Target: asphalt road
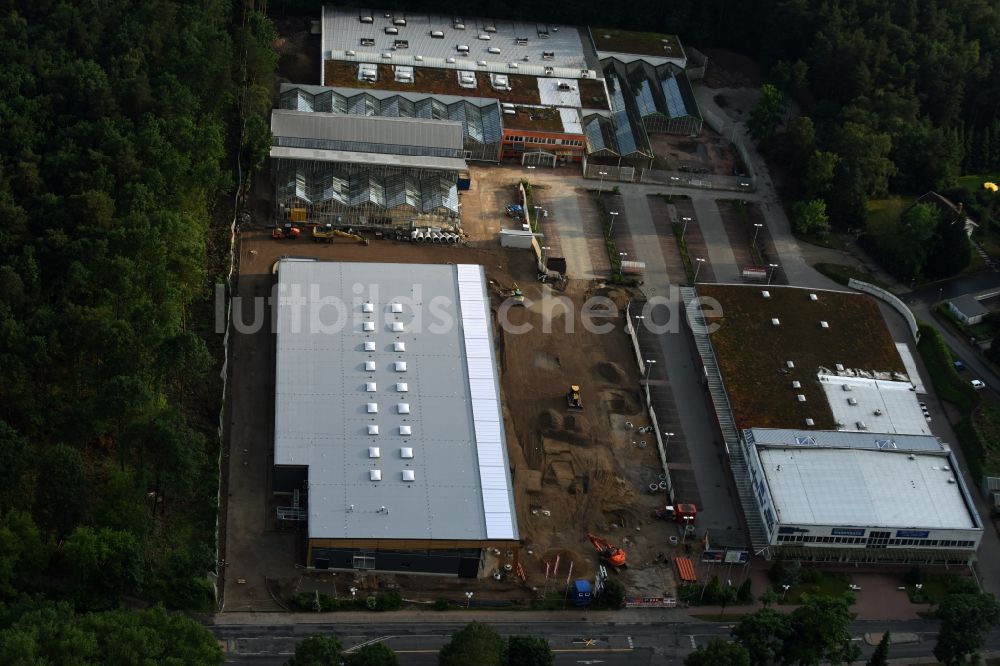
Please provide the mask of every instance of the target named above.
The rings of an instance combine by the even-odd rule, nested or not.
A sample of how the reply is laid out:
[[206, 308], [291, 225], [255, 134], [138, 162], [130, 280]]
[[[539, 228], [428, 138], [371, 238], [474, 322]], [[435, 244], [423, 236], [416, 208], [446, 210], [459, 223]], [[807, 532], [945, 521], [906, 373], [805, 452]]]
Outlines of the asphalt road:
[[[710, 623], [697, 621], [665, 622], [557, 622], [489, 622], [501, 635], [530, 634], [546, 637], [554, 649], [557, 665], [581, 664], [658, 666], [680, 664], [685, 656], [714, 637], [728, 637], [732, 625], [728, 623]], [[211, 628], [217, 637], [228, 644], [229, 664], [282, 664], [294, 651], [295, 644], [307, 636], [319, 633], [336, 633], [348, 648], [374, 640], [384, 640], [399, 654], [401, 663], [407, 666], [428, 666], [437, 663], [437, 651], [464, 622], [390, 622], [374, 624], [217, 625]], [[896, 635], [912, 634], [917, 642], [893, 645], [893, 659], [931, 656], [936, 638], [937, 622], [925, 620], [855, 622], [851, 628], [852, 640], [860, 645], [865, 659], [875, 649], [866, 643], [865, 634], [879, 634], [887, 630]], [[1000, 629], [989, 635], [984, 649], [988, 652], [1000, 652]]]

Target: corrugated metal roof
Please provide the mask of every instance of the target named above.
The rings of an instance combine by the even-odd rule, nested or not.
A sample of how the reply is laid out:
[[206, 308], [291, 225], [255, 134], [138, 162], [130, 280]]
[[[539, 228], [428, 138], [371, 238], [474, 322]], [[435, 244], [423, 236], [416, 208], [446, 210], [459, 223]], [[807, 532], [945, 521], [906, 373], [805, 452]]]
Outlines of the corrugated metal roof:
[[284, 109], [273, 109], [271, 119], [272, 134], [277, 138], [282, 137], [405, 146], [461, 150], [463, 145], [463, 127], [459, 122], [428, 121], [423, 119], [306, 112]]
[[465, 355], [473, 411], [480, 479], [483, 490], [483, 505], [488, 536], [492, 539], [508, 539], [517, 537], [516, 518], [506, 457], [505, 442], [492, 343], [484, 274], [481, 265], [460, 265], [456, 266], [465, 348]]
[[[495, 373], [485, 300], [481, 268], [463, 269], [464, 287], [458, 285], [458, 267], [443, 265], [282, 261], [279, 266], [275, 400], [275, 464], [309, 466], [309, 536], [315, 538], [474, 539], [518, 539]], [[396, 362], [406, 362], [407, 393], [397, 391]], [[463, 331], [466, 311], [474, 328], [467, 340]], [[455, 326], [432, 328], [442, 314]], [[403, 332], [394, 332], [388, 324], [398, 321], [406, 324]], [[467, 364], [465, 350], [471, 346], [476, 363]], [[375, 331], [363, 331], [362, 322], [376, 321]], [[377, 412], [369, 412], [368, 403], [382, 403]], [[378, 481], [370, 480], [373, 468], [382, 472]], [[403, 303], [403, 312], [393, 312], [392, 303]], [[379, 457], [371, 458], [370, 447], [379, 447]], [[367, 313], [362, 303], [367, 301], [375, 306]], [[365, 391], [368, 382], [377, 385], [374, 392]], [[477, 284], [481, 299], [470, 296]], [[406, 471], [413, 471], [413, 481], [403, 477]], [[398, 409], [403, 399], [410, 410]]]
[[[380, 62], [446, 68], [473, 68], [478, 60], [486, 63], [481, 70], [544, 75], [550, 68], [554, 76], [573, 77], [588, 68], [584, 51], [584, 35], [574, 26], [466, 17], [463, 29], [456, 29], [453, 17], [397, 12], [398, 16], [406, 15], [406, 26], [393, 26], [393, 19], [384, 17], [383, 12], [372, 12], [373, 23], [360, 23], [358, 10], [324, 6], [322, 15], [321, 59]], [[487, 26], [494, 28], [488, 40], [478, 39]], [[407, 40], [406, 48], [393, 48], [397, 40]], [[385, 34], [385, 27], [397, 27], [397, 34]], [[468, 46], [468, 51], [462, 54], [456, 49], [460, 45]], [[373, 40], [371, 45], [361, 45], [362, 38]], [[441, 34], [441, 38], [431, 37], [431, 31]], [[512, 62], [519, 66], [516, 70], [509, 68]], [[499, 49], [499, 53], [491, 53], [489, 49]], [[518, 38], [526, 38], [522, 44]]]
[[469, 169], [465, 159], [458, 158], [427, 156], [394, 155], [374, 153], [276, 146], [272, 146], [270, 153], [271, 159], [289, 159], [309, 161], [335, 162], [349, 164], [358, 164], [396, 166], [403, 168], [415, 168], [438, 169], [448, 171], [463, 171]]

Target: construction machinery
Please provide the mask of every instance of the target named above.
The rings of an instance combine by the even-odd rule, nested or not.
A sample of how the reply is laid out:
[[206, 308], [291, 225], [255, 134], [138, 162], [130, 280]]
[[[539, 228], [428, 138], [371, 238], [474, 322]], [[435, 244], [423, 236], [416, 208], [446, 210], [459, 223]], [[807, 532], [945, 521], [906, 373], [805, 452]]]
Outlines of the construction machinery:
[[523, 292], [515, 281], [510, 286], [506, 286], [499, 282], [490, 280], [490, 283], [498, 294], [504, 297], [513, 299], [513, 305], [523, 307], [525, 298]]
[[567, 403], [569, 409], [577, 410], [581, 410], [583, 409], [580, 385], [571, 385], [570, 389], [567, 393]]
[[669, 505], [653, 511], [651, 517], [683, 525], [694, 525], [696, 521], [697, 509], [694, 504], [679, 503], [675, 505]]
[[616, 568], [622, 568], [626, 567], [626, 554], [625, 550], [598, 536], [591, 534], [587, 534], [588, 538], [598, 552], [603, 563]]
[[341, 238], [361, 244], [368, 245], [368, 240], [350, 231], [345, 231], [334, 228], [330, 223], [325, 225], [313, 227], [312, 232], [312, 237], [314, 242], [323, 242], [332, 243]]
[[300, 235], [300, 229], [287, 222], [281, 227], [274, 227], [271, 232], [272, 238], [280, 240], [285, 239], [297, 239]]

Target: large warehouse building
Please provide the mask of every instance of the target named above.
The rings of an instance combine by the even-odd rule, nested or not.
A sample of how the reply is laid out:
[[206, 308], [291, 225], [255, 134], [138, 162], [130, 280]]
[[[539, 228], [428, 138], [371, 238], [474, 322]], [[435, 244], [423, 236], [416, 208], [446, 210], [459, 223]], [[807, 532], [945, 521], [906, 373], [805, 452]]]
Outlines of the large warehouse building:
[[278, 266], [274, 451], [274, 491], [306, 496], [303, 514], [308, 520], [307, 568], [479, 576], [485, 548], [517, 548], [518, 532], [500, 403], [488, 300], [482, 266], [322, 262], [283, 259]]
[[979, 545], [984, 529], [950, 450], [932, 436], [914, 435], [894, 436], [866, 433], [770, 429], [749, 429], [742, 431], [741, 444], [760, 513], [771, 546], [780, 546], [787, 557], [836, 562], [966, 564]]
[[[924, 390], [908, 345], [894, 341], [876, 302], [866, 294], [785, 287], [705, 284], [683, 290], [720, 431], [725, 443], [755, 552], [815, 561], [947, 564], [967, 563], [974, 559], [984, 529], [949, 446], [938, 441], [918, 397]], [[705, 320], [695, 304], [695, 297], [710, 301], [722, 319]]]

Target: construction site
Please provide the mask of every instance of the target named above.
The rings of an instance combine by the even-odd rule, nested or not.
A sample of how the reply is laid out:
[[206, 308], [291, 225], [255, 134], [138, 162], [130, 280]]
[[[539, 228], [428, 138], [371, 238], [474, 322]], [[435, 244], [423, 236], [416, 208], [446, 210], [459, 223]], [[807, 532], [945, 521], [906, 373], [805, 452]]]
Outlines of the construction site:
[[[343, 262], [362, 261], [435, 264], [476, 263], [484, 266], [490, 297], [509, 461], [520, 536], [519, 549], [485, 549], [479, 577], [472, 579], [357, 571], [315, 571], [304, 575], [293, 561], [302, 556], [300, 529], [276, 520], [270, 510], [260, 533], [230, 524], [229, 571], [248, 571], [287, 559], [286, 573], [268, 583], [267, 594], [288, 599], [301, 591], [332, 593], [349, 582], [363, 589], [400, 588], [410, 598], [462, 600], [466, 591], [482, 591], [485, 598], [522, 604], [563, 593], [568, 578], [594, 581], [602, 561], [608, 574], [621, 580], [629, 597], [673, 600], [676, 590], [673, 559], [698, 544], [693, 537], [683, 540], [683, 520], [664, 511], [669, 499], [656, 444], [643, 403], [642, 381], [621, 314], [633, 294], [627, 289], [590, 281], [569, 281], [553, 286], [539, 283], [531, 252], [472, 247], [466, 243], [433, 245], [315, 230], [244, 230], [240, 282], [253, 293], [262, 293], [277, 259], [291, 257]], [[234, 381], [234, 400], [261, 421], [271, 409], [272, 366], [269, 372], [252, 373], [248, 381]], [[264, 354], [273, 343], [256, 336], [238, 336], [236, 356]], [[231, 507], [245, 503], [250, 511], [262, 501], [259, 491], [248, 486], [243, 494], [231, 487]], [[602, 296], [586, 327], [581, 317], [586, 300]], [[263, 440], [259, 446], [264, 468], [270, 455]], [[605, 333], [591, 332], [600, 324], [611, 330]], [[259, 423], [257, 433], [270, 431], [266, 423]]]

